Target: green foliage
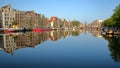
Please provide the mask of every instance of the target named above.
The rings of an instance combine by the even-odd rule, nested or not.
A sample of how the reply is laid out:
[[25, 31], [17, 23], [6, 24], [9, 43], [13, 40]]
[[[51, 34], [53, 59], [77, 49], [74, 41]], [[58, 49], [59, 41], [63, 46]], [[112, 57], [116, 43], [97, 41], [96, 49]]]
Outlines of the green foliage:
[[106, 26], [116, 26], [120, 24], [120, 4], [115, 8], [114, 13], [110, 18], [104, 21], [103, 25]]
[[77, 26], [75, 27], [78, 27], [80, 24], [80, 22], [75, 20], [73, 21], [72, 22], [73, 27]]
[[73, 31], [72, 34], [72, 36], [77, 36], [75, 37], [79, 36], [79, 31]]
[[12, 25], [17, 25], [17, 23], [18, 22], [14, 21], [13, 20]]
[[111, 54], [112, 59], [116, 62], [120, 62], [120, 38], [113, 37], [109, 37], [103, 36], [104, 40], [105, 39], [109, 42], [108, 47], [111, 53], [110, 56]]

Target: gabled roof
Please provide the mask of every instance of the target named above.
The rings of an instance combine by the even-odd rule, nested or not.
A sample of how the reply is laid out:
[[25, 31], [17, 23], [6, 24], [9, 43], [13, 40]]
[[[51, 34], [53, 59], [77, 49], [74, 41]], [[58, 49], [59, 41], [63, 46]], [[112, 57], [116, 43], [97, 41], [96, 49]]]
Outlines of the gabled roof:
[[58, 17], [54, 16], [50, 18], [49, 22], [51, 22], [55, 19], [58, 19], [56, 18]]
[[4, 9], [8, 7], [12, 7], [11, 6], [10, 4], [7, 5], [0, 8], [3, 9]]

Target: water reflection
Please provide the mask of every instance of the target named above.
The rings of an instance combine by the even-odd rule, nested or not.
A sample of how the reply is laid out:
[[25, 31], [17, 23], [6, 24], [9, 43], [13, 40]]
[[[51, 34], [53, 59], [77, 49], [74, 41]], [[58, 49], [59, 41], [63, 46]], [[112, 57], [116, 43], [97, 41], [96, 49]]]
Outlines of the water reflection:
[[100, 30], [88, 30], [90, 34], [91, 32], [92, 36], [97, 37], [102, 37], [102, 34]]
[[74, 36], [79, 36], [79, 34], [84, 32], [86, 30], [73, 30], [75, 31], [71, 30], [63, 30], [65, 31], [61, 30], [55, 30], [57, 31], [43, 32], [32, 32], [20, 33], [16, 33], [4, 34], [0, 34], [0, 50], [4, 50], [6, 52], [11, 54], [12, 55], [13, 55], [15, 50], [23, 48], [25, 48], [29, 47], [34, 48], [36, 45], [41, 44], [48, 40], [55, 41], [56, 41], [62, 38], [65, 38], [71, 35]]
[[101, 31], [99, 30], [94, 31], [96, 30], [87, 30], [93, 35], [91, 36], [98, 37], [102, 37], [106, 40], [108, 41], [108, 47], [111, 54], [110, 55], [115, 62], [120, 62], [120, 35], [102, 35]]
[[120, 36], [119, 35], [113, 36], [115, 35], [110, 35], [106, 36], [102, 36], [109, 42], [108, 46], [111, 53], [110, 56], [111, 54], [112, 59], [116, 62], [120, 62]]
[[[33, 48], [39, 44], [41, 44], [49, 40], [53, 41], [57, 41], [58, 40], [63, 39], [70, 36], [77, 37], [80, 35], [82, 34], [80, 33], [86, 33], [86, 30], [63, 30], [65, 31], [61, 30], [54, 30], [56, 31], [44, 32], [34, 32], [18, 33], [14, 33], [4, 34], [0, 34], [0, 50], [2, 50], [6, 52], [11, 54], [12, 56], [14, 53], [14, 51], [19, 49], [26, 48], [30, 47]], [[119, 62], [120, 60], [120, 35], [102, 35], [101, 31], [89, 30], [87, 31], [93, 35], [91, 36], [103, 38], [108, 41], [108, 47], [111, 54], [110, 55], [115, 62]], [[92, 43], [91, 45], [93, 45]]]

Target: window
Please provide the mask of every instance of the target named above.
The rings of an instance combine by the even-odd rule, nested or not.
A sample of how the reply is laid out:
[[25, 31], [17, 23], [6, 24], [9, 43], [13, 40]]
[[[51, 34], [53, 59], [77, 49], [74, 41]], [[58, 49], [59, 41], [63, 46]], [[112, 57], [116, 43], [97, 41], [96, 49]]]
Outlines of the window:
[[6, 12], [5, 14], [5, 18], [7, 16]]
[[0, 14], [0, 17], [2, 17], [2, 14]]
[[7, 10], [4, 11], [7, 12]]
[[5, 22], [5, 25], [8, 26], [8, 22]]
[[9, 10], [10, 12], [10, 7]]
[[11, 21], [13, 18], [10, 18]]

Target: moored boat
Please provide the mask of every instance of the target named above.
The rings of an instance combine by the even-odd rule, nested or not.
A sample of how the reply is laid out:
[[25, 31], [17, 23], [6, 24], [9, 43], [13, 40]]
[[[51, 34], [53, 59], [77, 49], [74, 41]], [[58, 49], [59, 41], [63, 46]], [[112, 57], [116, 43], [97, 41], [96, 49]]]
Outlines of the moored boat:
[[5, 32], [3, 33], [7, 33], [14, 32], [16, 31], [11, 29], [7, 29], [3, 31]]
[[32, 30], [36, 32], [43, 31], [50, 31], [52, 29], [50, 28], [35, 28]]

